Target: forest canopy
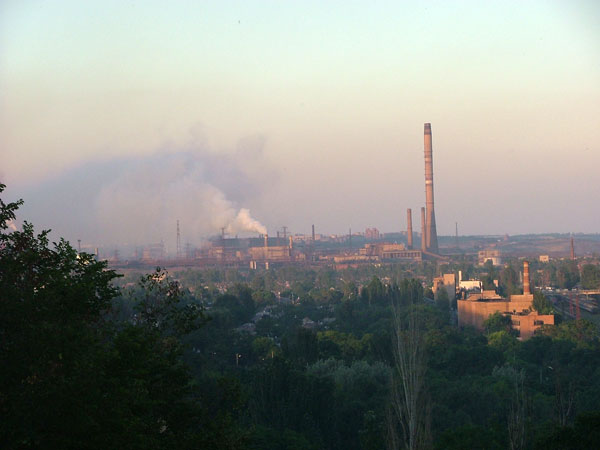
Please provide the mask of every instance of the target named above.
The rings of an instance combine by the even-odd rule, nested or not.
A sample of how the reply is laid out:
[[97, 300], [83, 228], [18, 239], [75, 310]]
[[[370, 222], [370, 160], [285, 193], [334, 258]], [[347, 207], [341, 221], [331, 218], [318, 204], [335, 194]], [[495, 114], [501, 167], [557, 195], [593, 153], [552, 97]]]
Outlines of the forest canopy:
[[[171, 274], [159, 269], [147, 274], [122, 276], [92, 255], [76, 251], [64, 240], [50, 244], [47, 231], [38, 232], [26, 221], [18, 230], [8, 229], [21, 203], [0, 201], [0, 447], [8, 449], [39, 448], [275, 449], [488, 448], [597, 448], [600, 398], [600, 335], [594, 323], [575, 319], [546, 329], [526, 342], [519, 341], [501, 315], [488, 319], [485, 333], [455, 326], [450, 303], [431, 300], [421, 281], [410, 275], [417, 268], [396, 266], [390, 276], [340, 274], [328, 269], [294, 268], [257, 272], [248, 279], [228, 269], [188, 270]], [[537, 296], [535, 306], [541, 311], [549, 307], [545, 299]], [[278, 288], [281, 279], [288, 287]]]

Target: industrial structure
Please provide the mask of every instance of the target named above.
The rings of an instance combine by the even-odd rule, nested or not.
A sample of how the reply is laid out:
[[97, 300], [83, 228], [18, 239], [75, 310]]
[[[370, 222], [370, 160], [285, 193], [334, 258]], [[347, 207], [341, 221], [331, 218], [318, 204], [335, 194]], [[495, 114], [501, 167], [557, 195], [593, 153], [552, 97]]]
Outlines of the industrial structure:
[[[425, 172], [425, 186], [426, 202], [425, 207], [421, 207], [421, 251], [423, 255], [432, 258], [440, 258], [435, 215], [434, 198], [433, 166], [432, 136], [430, 123], [424, 123], [424, 150]], [[407, 248], [412, 250], [413, 246], [412, 213], [410, 207], [407, 211]]]
[[[432, 142], [431, 123], [424, 123], [424, 149], [426, 205], [421, 208], [421, 246], [419, 250], [413, 239], [412, 210], [407, 208], [407, 222], [406, 245], [398, 242], [398, 236], [388, 239], [374, 227], [366, 229], [364, 233], [353, 234], [351, 230], [346, 236], [334, 236], [317, 235], [313, 224], [311, 236], [294, 237], [290, 234], [288, 239], [287, 227], [283, 227], [283, 243], [278, 230], [276, 238], [269, 238], [266, 233], [258, 238], [225, 238], [226, 227], [221, 228], [221, 236], [210, 240], [199, 248], [193, 250], [186, 246], [185, 256], [182, 250], [180, 223], [176, 221], [176, 240], [175, 263], [181, 265], [222, 265], [234, 267], [267, 268], [269, 264], [282, 264], [302, 262], [313, 263], [353, 264], [400, 260], [417, 262], [427, 258], [444, 259], [439, 254], [434, 205]], [[147, 264], [164, 262], [167, 255], [163, 242], [142, 248], [141, 255], [136, 251], [135, 260]], [[352, 241], [355, 235], [359, 237], [354, 246]]]
[[438, 242], [435, 217], [434, 202], [433, 171], [432, 142], [431, 123], [424, 123], [424, 145], [425, 167], [426, 208], [426, 231], [425, 238], [427, 251], [437, 254], [438, 252]]
[[426, 239], [426, 215], [425, 208], [421, 206], [421, 250], [424, 254], [427, 250]]
[[409, 207], [407, 210], [407, 248], [412, 250], [413, 246], [413, 240], [412, 219], [412, 211]]
[[484, 265], [487, 261], [491, 261], [494, 266], [498, 266], [502, 265], [502, 259], [500, 250], [498, 249], [489, 248], [489, 249], [480, 250], [478, 253], [478, 265]]
[[533, 294], [530, 288], [529, 265], [526, 260], [523, 265], [523, 295], [511, 295], [507, 298], [503, 298], [497, 294], [495, 290], [483, 290], [469, 295], [465, 298], [457, 300], [459, 326], [472, 326], [483, 331], [485, 321], [491, 315], [497, 312], [510, 317], [512, 328], [518, 332], [520, 340], [528, 339], [543, 325], [554, 325], [554, 314], [540, 314], [533, 309]]

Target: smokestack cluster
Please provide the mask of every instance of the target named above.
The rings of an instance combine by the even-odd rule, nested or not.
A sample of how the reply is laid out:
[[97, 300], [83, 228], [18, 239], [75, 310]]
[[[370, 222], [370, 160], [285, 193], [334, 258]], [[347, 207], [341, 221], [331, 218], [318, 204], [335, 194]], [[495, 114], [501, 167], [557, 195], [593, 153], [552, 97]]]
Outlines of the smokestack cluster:
[[426, 233], [425, 235], [426, 249], [433, 253], [438, 253], [438, 243], [435, 219], [434, 204], [433, 171], [432, 148], [432, 142], [431, 123], [424, 123], [424, 146], [425, 168], [426, 207]]
[[523, 267], [523, 295], [527, 295], [531, 294], [530, 287], [529, 266], [528, 262], [524, 260]]
[[407, 211], [407, 248], [412, 250], [413, 246], [413, 241], [412, 220], [412, 212], [410, 208], [408, 208]]

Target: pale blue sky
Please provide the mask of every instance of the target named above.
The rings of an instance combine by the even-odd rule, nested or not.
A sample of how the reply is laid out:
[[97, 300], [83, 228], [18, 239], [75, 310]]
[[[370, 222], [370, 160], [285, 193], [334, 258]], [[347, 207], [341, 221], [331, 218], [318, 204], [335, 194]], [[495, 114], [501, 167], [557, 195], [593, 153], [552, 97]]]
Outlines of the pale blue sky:
[[[440, 234], [453, 234], [455, 221], [464, 233], [515, 233], [555, 231], [599, 232], [600, 96], [600, 3], [571, 1], [307, 2], [265, 2], [51, 1], [4, 0], [0, 6], [0, 176], [16, 196], [35, 195], [37, 187], [85, 164], [125, 157], [150, 157], [161, 151], [176, 152], [197, 147], [231, 157], [248, 139], [261, 141], [262, 156], [253, 162], [250, 178], [261, 187], [254, 198], [229, 198], [235, 208], [247, 206], [272, 231], [285, 224], [297, 232], [308, 232], [312, 222], [328, 233], [375, 226], [384, 231], [403, 230], [406, 207], [417, 209], [424, 203], [422, 123], [432, 122], [437, 217]], [[74, 234], [60, 219], [30, 209], [26, 212], [46, 226]], [[265, 167], [270, 180], [263, 179], [257, 166]]]

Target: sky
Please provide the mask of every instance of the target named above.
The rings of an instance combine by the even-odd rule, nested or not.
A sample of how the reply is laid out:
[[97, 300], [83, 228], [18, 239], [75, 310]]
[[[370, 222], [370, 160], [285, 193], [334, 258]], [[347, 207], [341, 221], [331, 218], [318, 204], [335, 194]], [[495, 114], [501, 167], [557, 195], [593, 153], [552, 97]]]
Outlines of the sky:
[[294, 233], [309, 233], [311, 224], [322, 233], [344, 233], [376, 226], [381, 232], [405, 230], [406, 208], [412, 208], [415, 219], [424, 201], [423, 123], [432, 123], [437, 234], [452, 235], [458, 222], [459, 234], [512, 234], [558, 232], [600, 232], [600, 179], [600, 3], [596, 1], [431, 1], [427, 2], [377, 1], [77, 1], [3, 0], [0, 4], [0, 181], [7, 185], [6, 199], [24, 198], [21, 217], [69, 239], [101, 244], [173, 241], [177, 219], [185, 239], [194, 242], [227, 226], [232, 233], [256, 233], [257, 228], [239, 223], [239, 213], [246, 210], [273, 235], [285, 225]]

